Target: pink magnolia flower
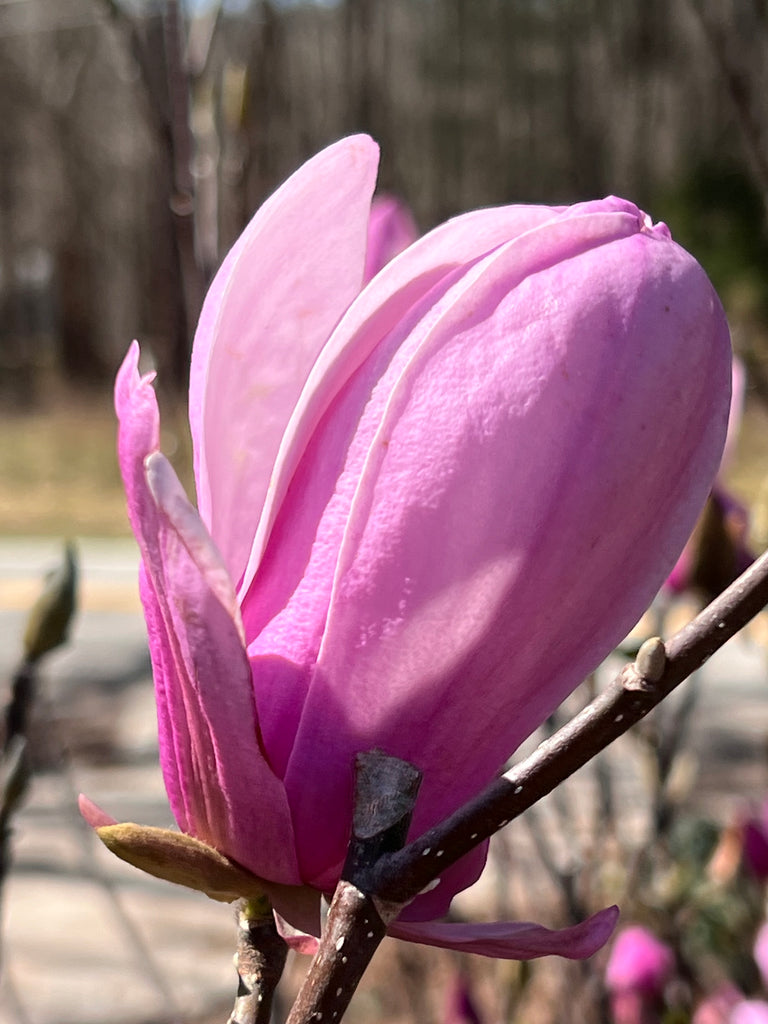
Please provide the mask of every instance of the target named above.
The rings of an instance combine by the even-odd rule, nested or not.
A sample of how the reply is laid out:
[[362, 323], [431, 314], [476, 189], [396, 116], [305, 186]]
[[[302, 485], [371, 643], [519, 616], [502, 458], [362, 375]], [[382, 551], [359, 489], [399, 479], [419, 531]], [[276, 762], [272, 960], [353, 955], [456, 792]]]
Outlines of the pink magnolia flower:
[[633, 926], [624, 929], [618, 934], [613, 944], [605, 975], [605, 983], [610, 995], [613, 1024], [649, 1024], [660, 1019], [661, 996], [674, 968], [674, 955], [671, 948], [642, 926]]
[[732, 1019], [732, 1014], [736, 1008], [745, 1002], [744, 995], [733, 984], [727, 983], [721, 986], [699, 1004], [693, 1015], [691, 1024], [728, 1024]]
[[368, 238], [363, 283], [367, 283], [391, 260], [416, 240], [418, 236], [418, 231], [410, 210], [397, 198], [387, 195], [378, 195], [372, 200], [368, 228]]
[[649, 996], [659, 996], [668, 981], [674, 966], [674, 955], [671, 948], [643, 926], [638, 925], [625, 928], [617, 935], [613, 943], [605, 975], [606, 986], [611, 992], [633, 990]]
[[744, 1000], [736, 1005], [731, 1012], [728, 1018], [728, 1024], [768, 1024], [768, 1002], [761, 1000]]
[[768, 923], [764, 923], [757, 932], [753, 948], [753, 955], [763, 981], [764, 986], [768, 989]]
[[[480, 210], [448, 222], [414, 243], [361, 290], [378, 149], [360, 135], [333, 145], [305, 164], [263, 205], [225, 260], [206, 298], [194, 344], [189, 395], [198, 510], [189, 503], [159, 447], [159, 416], [150, 378], [139, 376], [135, 344], [118, 375], [119, 454], [131, 521], [144, 558], [141, 585], [157, 691], [161, 766], [178, 826], [261, 878], [277, 909], [295, 925], [317, 928], [320, 894], [333, 891], [343, 865], [350, 831], [355, 753], [375, 747], [414, 763], [424, 775], [410, 833], [417, 835], [455, 809], [497, 774], [511, 754], [635, 623], [675, 561], [710, 486], [722, 451], [729, 401], [730, 347], [722, 308], [699, 265], [632, 204], [616, 198], [566, 208], [516, 207]], [[394, 935], [498, 956], [589, 955], [606, 940], [615, 921], [615, 907], [558, 934], [531, 924], [455, 925], [433, 923], [483, 868], [484, 847], [450, 868], [389, 927]], [[85, 813], [96, 826], [109, 819], [86, 803]]]
[[742, 854], [745, 867], [757, 880], [763, 882], [768, 881], [768, 801], [762, 805], [759, 811], [749, 816], [743, 821], [742, 832], [743, 845]]

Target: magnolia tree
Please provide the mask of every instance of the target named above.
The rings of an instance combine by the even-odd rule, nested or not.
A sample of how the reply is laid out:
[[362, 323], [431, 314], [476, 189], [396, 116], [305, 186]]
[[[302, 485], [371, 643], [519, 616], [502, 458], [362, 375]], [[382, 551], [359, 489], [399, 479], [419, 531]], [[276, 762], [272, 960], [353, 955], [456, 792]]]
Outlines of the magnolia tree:
[[239, 985], [232, 1022], [265, 1022], [289, 946], [314, 956], [289, 1022], [339, 1021], [383, 935], [496, 957], [589, 956], [606, 942], [617, 920], [615, 906], [561, 932], [522, 922], [445, 924], [452, 897], [479, 878], [490, 837], [645, 714], [751, 617], [768, 598], [767, 567], [761, 561], [679, 635], [645, 642], [633, 664], [581, 714], [527, 759], [504, 771], [512, 754], [635, 624], [673, 567], [713, 484], [727, 434], [732, 355], [723, 310], [701, 266], [633, 204], [615, 197], [569, 207], [514, 206], [468, 212], [413, 242], [414, 230], [394, 203], [371, 205], [379, 150], [361, 135], [332, 145], [302, 167], [264, 204], [226, 258], [206, 298], [193, 348], [189, 404], [198, 506], [191, 505], [159, 447], [159, 414], [150, 376], [141, 377], [134, 343], [118, 376], [119, 455], [132, 525], [142, 553], [141, 586], [157, 696], [162, 771], [179, 832], [115, 821], [83, 796], [82, 812], [110, 850], [148, 872], [239, 904]]

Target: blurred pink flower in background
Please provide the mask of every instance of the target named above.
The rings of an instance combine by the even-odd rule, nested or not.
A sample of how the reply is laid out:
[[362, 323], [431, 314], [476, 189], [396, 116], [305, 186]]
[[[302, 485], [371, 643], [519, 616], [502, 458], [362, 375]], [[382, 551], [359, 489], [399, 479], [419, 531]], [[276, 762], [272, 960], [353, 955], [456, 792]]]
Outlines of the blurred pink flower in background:
[[768, 1003], [761, 1000], [744, 1000], [736, 1005], [732, 1010], [728, 1018], [728, 1024], [768, 1024]]
[[764, 923], [759, 929], [754, 943], [753, 952], [754, 959], [759, 969], [764, 985], [768, 990], [768, 923]]
[[444, 1024], [484, 1024], [473, 999], [468, 978], [463, 974], [459, 974], [449, 982], [444, 1020]]
[[747, 817], [742, 826], [742, 855], [744, 864], [748, 871], [759, 881], [764, 882], [768, 880], [768, 803], [763, 803], [759, 813]]
[[[345, 858], [351, 823], [354, 755], [373, 746], [412, 762], [424, 775], [410, 834], [421, 834], [492, 780], [518, 746], [635, 624], [672, 566], [708, 493], [721, 456], [729, 405], [731, 348], [722, 309], [700, 265], [631, 203], [615, 198], [564, 208], [522, 206], [480, 210], [451, 220], [411, 245], [361, 289], [371, 235], [369, 212], [379, 153], [374, 142], [360, 135], [331, 146], [302, 167], [263, 205], [225, 260], [206, 298], [194, 344], [189, 394], [199, 512], [189, 503], [159, 446], [159, 417], [151, 378], [138, 375], [138, 347], [133, 345], [118, 376], [119, 457], [143, 564], [141, 583], [157, 694], [162, 770], [178, 826], [262, 878], [275, 906], [292, 924], [318, 932], [320, 894], [334, 890]], [[483, 846], [444, 872], [437, 887], [415, 899], [389, 931], [404, 938], [497, 956], [589, 955], [607, 939], [615, 920], [615, 908], [558, 934], [531, 924], [440, 925], [453, 895], [477, 879], [487, 852]], [[111, 820], [86, 803], [85, 814], [98, 827]]]
[[643, 926], [630, 926], [619, 932], [613, 943], [605, 974], [605, 983], [610, 995], [611, 1012], [614, 1024], [648, 1024], [660, 1020], [661, 999], [664, 988], [672, 973], [675, 963], [673, 950]]
[[371, 204], [363, 283], [367, 284], [385, 265], [418, 238], [419, 233], [412, 215], [407, 206], [394, 196], [384, 195], [376, 195]]
[[726, 984], [721, 986], [699, 1004], [692, 1017], [691, 1024], [729, 1024], [733, 1010], [745, 1001], [742, 993], [734, 985]]

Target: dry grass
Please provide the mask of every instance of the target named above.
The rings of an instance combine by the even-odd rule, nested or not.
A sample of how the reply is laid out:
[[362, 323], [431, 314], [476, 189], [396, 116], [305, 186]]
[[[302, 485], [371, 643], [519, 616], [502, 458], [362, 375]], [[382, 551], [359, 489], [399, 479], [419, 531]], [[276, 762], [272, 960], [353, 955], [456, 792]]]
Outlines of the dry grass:
[[[0, 535], [120, 536], [129, 534], [124, 495], [116, 458], [116, 421], [109, 394], [68, 395], [59, 395], [45, 410], [27, 414], [0, 413]], [[736, 460], [728, 472], [728, 480], [738, 497], [754, 508], [755, 543], [761, 548], [768, 545], [768, 409], [754, 396], [747, 404]], [[163, 409], [163, 450], [172, 460], [191, 494], [190, 451], [182, 409]]]
[[[55, 398], [46, 409], [29, 413], [0, 413], [0, 535], [122, 536], [130, 533], [125, 507], [125, 499], [116, 456], [116, 421], [109, 394], [63, 394]], [[188, 479], [189, 453], [180, 415], [164, 414], [164, 424], [180, 425], [174, 430], [163, 431], [162, 447], [177, 463], [182, 475]]]

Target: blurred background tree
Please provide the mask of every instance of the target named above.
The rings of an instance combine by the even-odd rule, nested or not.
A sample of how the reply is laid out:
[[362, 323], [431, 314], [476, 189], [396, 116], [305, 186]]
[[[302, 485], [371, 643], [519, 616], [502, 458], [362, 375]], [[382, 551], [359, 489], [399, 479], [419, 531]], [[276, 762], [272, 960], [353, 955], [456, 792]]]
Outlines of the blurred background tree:
[[309, 155], [345, 133], [368, 130], [382, 145], [381, 188], [406, 198], [423, 230], [466, 208], [512, 202], [564, 203], [614, 193], [625, 195], [671, 224], [675, 236], [704, 263], [725, 298], [753, 386], [768, 397], [768, 230], [768, 10], [761, 0], [331, 0], [0, 0], [0, 401], [5, 409], [43, 410], [61, 390], [96, 385], [104, 395], [130, 338], [137, 336], [159, 371], [164, 392], [184, 396], [191, 338], [204, 291], [222, 256], [262, 200]]

